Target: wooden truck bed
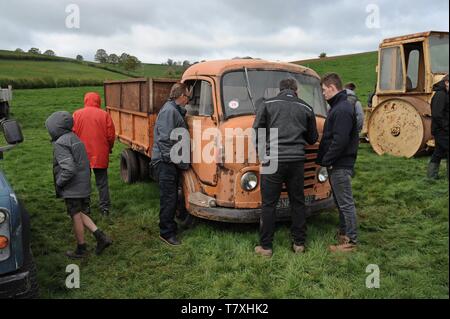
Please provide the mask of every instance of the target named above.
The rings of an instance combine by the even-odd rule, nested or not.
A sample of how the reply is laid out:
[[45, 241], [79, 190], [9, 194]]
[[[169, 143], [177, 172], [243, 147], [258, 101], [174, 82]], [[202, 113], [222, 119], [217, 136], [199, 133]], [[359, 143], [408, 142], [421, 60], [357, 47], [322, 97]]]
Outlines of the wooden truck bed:
[[107, 111], [111, 116], [115, 126], [117, 139], [134, 150], [151, 157], [151, 150], [153, 143], [153, 130], [157, 115], [159, 111], [168, 99], [171, 87], [179, 80], [173, 79], [162, 79], [140, 78], [136, 79], [117, 81], [108, 81], [104, 83], [105, 101]]

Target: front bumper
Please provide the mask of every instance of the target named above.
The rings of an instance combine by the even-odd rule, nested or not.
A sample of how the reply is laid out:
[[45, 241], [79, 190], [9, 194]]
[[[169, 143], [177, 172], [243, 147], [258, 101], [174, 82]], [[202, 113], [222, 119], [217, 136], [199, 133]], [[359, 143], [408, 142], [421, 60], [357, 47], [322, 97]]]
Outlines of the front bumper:
[[0, 299], [3, 299], [19, 297], [29, 292], [31, 288], [30, 274], [28, 270], [24, 272], [20, 272], [12, 274], [13, 275], [0, 276]]
[[[191, 204], [189, 213], [197, 217], [211, 220], [234, 223], [256, 223], [260, 221], [261, 209], [239, 209], [219, 207], [202, 207]], [[334, 208], [335, 204], [332, 196], [323, 200], [313, 202], [305, 207], [307, 216], [310, 216], [314, 213], [322, 210]], [[291, 215], [290, 208], [284, 208], [276, 210], [276, 220], [289, 220]]]

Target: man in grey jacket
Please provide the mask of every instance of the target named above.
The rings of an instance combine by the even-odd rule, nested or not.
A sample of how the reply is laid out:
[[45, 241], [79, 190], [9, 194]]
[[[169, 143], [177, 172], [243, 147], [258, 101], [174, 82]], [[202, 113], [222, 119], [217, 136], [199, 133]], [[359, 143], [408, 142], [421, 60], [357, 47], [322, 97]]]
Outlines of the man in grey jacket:
[[93, 234], [97, 241], [96, 254], [98, 255], [102, 253], [104, 249], [111, 245], [112, 241], [102, 232], [86, 214], [89, 206], [89, 198], [91, 190], [90, 179], [90, 170], [88, 157], [84, 145], [80, 140], [72, 131], [74, 122], [71, 114], [67, 112], [54, 112], [46, 121], [45, 125], [51, 137], [54, 151], [54, 161], [53, 170], [56, 196], [65, 200], [68, 214], [72, 218], [75, 235], [78, 244], [75, 251], [69, 251], [65, 254], [70, 258], [76, 259], [86, 257], [88, 253], [84, 237], [84, 227], [90, 230]]
[[169, 99], [158, 114], [154, 129], [154, 142], [152, 150], [152, 174], [159, 183], [160, 189], [160, 239], [169, 245], [176, 246], [181, 244], [177, 237], [177, 225], [174, 218], [175, 218], [178, 200], [178, 190], [180, 179], [180, 174], [179, 170], [184, 170], [189, 168], [188, 161], [183, 162], [178, 161], [171, 157], [171, 150], [178, 141], [170, 137], [174, 130], [181, 130], [186, 134], [183, 138], [190, 141], [186, 123], [184, 119], [186, 112], [185, 106], [189, 101], [190, 97], [187, 86], [181, 83], [175, 83], [171, 90]]
[[350, 82], [345, 85], [345, 87], [347, 94], [347, 99], [355, 109], [358, 133], [361, 133], [363, 127], [364, 121], [364, 113], [362, 105], [356, 94], [355, 89], [356, 91], [356, 86], [354, 83]]

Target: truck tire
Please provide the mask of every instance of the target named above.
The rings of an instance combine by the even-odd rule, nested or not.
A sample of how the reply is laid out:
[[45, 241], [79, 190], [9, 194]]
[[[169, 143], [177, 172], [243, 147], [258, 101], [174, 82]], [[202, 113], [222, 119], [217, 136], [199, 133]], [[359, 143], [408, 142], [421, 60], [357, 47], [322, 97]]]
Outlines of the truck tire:
[[9, 103], [7, 102], [0, 102], [0, 119], [4, 118], [8, 119], [10, 115], [9, 107]]
[[22, 226], [22, 235], [23, 253], [23, 270], [29, 272], [30, 286], [30, 290], [25, 294], [16, 297], [22, 299], [33, 299], [38, 298], [39, 294], [39, 286], [37, 280], [37, 272], [36, 267], [30, 246], [31, 234], [30, 216], [27, 210], [24, 205], [22, 200], [19, 200], [19, 207], [21, 212]]
[[122, 180], [126, 183], [129, 184], [135, 183], [139, 177], [139, 163], [136, 154], [133, 150], [129, 149], [124, 149], [121, 154], [120, 167], [120, 172]]
[[35, 263], [33, 259], [31, 259], [28, 263], [24, 265], [23, 269], [29, 272], [29, 277], [30, 289], [24, 294], [17, 296], [17, 299], [35, 299], [39, 297], [39, 287], [37, 279], [37, 271]]
[[150, 171], [149, 166], [150, 162], [148, 158], [148, 157], [139, 153], [137, 155], [139, 164], [140, 180], [143, 181], [149, 181], [150, 179]]

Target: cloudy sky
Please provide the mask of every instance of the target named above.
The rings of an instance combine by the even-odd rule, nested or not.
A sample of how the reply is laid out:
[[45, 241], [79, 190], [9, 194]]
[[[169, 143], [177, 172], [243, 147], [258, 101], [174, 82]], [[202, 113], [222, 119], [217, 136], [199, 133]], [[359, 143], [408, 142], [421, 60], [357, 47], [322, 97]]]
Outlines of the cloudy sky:
[[[322, 52], [326, 52], [328, 56], [376, 50], [381, 38], [430, 30], [449, 31], [449, 0], [326, 0], [322, 1], [302, 0], [208, 0], [149, 0], [145, 1], [131, 0], [16, 0], [12, 1], [0, 0], [0, 49], [12, 50], [19, 48], [26, 50], [36, 46], [42, 50], [51, 49], [61, 56], [74, 57], [79, 53], [89, 60], [93, 60], [96, 49], [103, 48], [109, 53], [129, 53], [148, 63], [161, 63], [171, 58], [177, 61], [193, 61], [250, 56], [273, 60], [290, 61], [316, 57]], [[79, 9], [79, 26], [76, 14]]]

